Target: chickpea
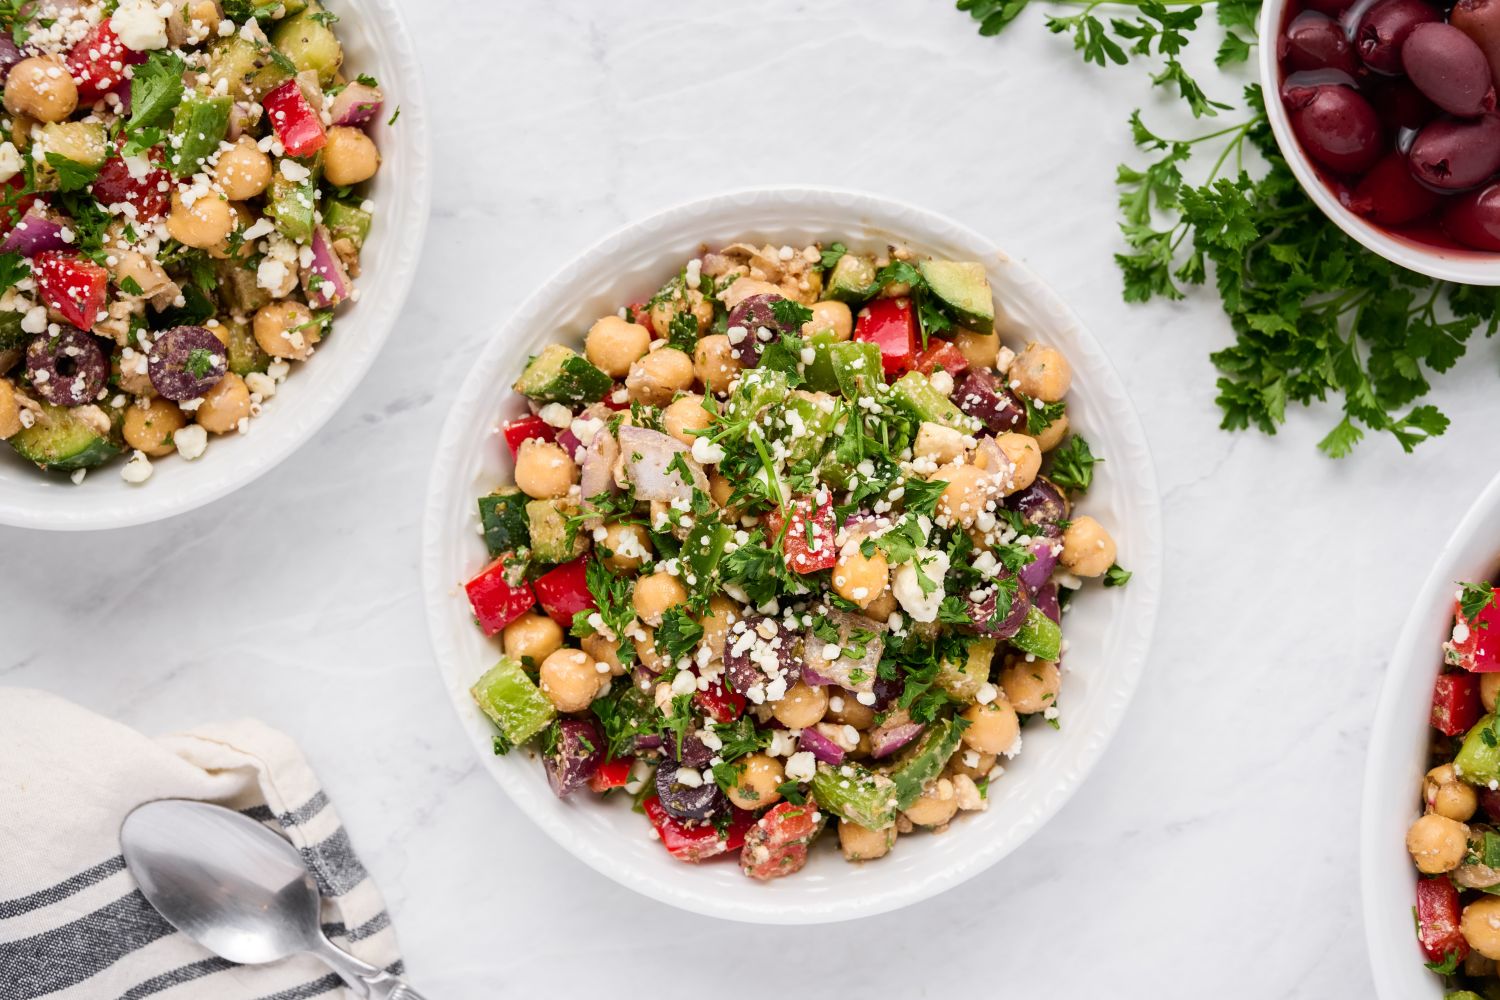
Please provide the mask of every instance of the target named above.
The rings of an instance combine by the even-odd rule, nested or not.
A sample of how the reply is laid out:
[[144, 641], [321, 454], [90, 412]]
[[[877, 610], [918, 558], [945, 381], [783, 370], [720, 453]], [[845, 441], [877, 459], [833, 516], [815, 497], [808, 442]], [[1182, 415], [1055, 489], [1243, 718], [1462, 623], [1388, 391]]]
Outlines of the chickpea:
[[958, 800], [952, 781], [946, 778], [939, 778], [928, 783], [923, 789], [918, 799], [903, 812], [914, 825], [926, 827], [941, 827], [950, 821], [958, 810]]
[[665, 407], [662, 416], [663, 426], [667, 433], [690, 448], [699, 436], [688, 432], [694, 430], [705, 430], [711, 425], [712, 415], [702, 407], [703, 397], [696, 394], [688, 394], [680, 397]]
[[1046, 453], [1057, 447], [1068, 433], [1069, 423], [1067, 415], [1063, 413], [1038, 434], [1033, 436], [1038, 448], [1042, 453]]
[[1480, 694], [1486, 712], [1492, 712], [1496, 710], [1497, 700], [1500, 700], [1500, 673], [1488, 672], [1480, 675]]
[[627, 573], [637, 571], [653, 551], [649, 535], [645, 528], [638, 524], [612, 522], [604, 526], [605, 537], [597, 543], [598, 548], [610, 552], [601, 559], [604, 565], [618, 572]]
[[585, 652], [599, 663], [607, 665], [611, 676], [620, 676], [626, 673], [626, 668], [619, 658], [619, 644], [598, 633], [594, 633], [580, 640], [580, 645]]
[[16, 399], [13, 383], [0, 377], [0, 440], [4, 440], [13, 436], [22, 429], [19, 413], [19, 405]]
[[937, 508], [940, 518], [951, 524], [955, 523], [966, 527], [972, 525], [978, 516], [987, 509], [993, 510], [995, 506], [995, 489], [989, 476], [977, 466], [966, 464], [944, 466], [934, 474], [933, 478], [948, 483], [938, 501]]
[[559, 649], [547, 656], [539, 666], [540, 689], [560, 712], [577, 712], [587, 708], [608, 681], [609, 673], [600, 671], [595, 661], [580, 649]]
[[1003, 754], [1014, 745], [1019, 735], [1019, 720], [1013, 707], [1001, 699], [986, 705], [970, 705], [961, 716], [970, 723], [961, 736], [964, 744], [982, 753]]
[[748, 755], [737, 763], [738, 767], [733, 782], [725, 792], [732, 803], [742, 809], [753, 810], [774, 804], [782, 798], [778, 788], [785, 780], [783, 765], [774, 758], [762, 753]]
[[374, 176], [380, 165], [380, 155], [374, 142], [361, 129], [345, 126], [336, 126], [327, 130], [326, 144], [323, 149], [324, 178], [332, 185], [343, 187], [361, 183]]
[[272, 357], [305, 360], [312, 352], [312, 348], [321, 338], [321, 326], [315, 322], [311, 310], [302, 303], [288, 301], [270, 303], [257, 311], [253, 321], [253, 335], [260, 348]]
[[243, 135], [231, 148], [222, 152], [213, 169], [213, 179], [230, 201], [244, 201], [258, 196], [264, 192], [272, 180], [272, 162], [252, 138]]
[[578, 466], [563, 448], [555, 443], [533, 438], [522, 442], [516, 454], [514, 475], [517, 487], [525, 494], [535, 499], [553, 499], [565, 497], [578, 476]]
[[1477, 794], [1473, 787], [1460, 780], [1452, 764], [1445, 764], [1434, 768], [1427, 773], [1424, 783], [1424, 798], [1428, 811], [1452, 820], [1464, 822], [1472, 818], [1477, 808]]
[[865, 607], [865, 614], [872, 619], [881, 622], [887, 621], [898, 609], [898, 605], [892, 590], [888, 588], [883, 591]]
[[633, 644], [640, 663], [650, 672], [659, 674], [668, 665], [666, 659], [656, 646], [654, 639], [654, 629], [647, 627], [643, 627], [644, 637], [634, 639]]
[[995, 766], [997, 759], [996, 754], [984, 753], [971, 749], [959, 751], [950, 761], [947, 770], [956, 775], [964, 775], [973, 780], [986, 779]]
[[78, 106], [78, 94], [75, 82], [60, 58], [53, 56], [38, 56], [24, 59], [12, 67], [6, 80], [4, 91], [4, 106], [12, 115], [25, 115], [44, 123], [61, 122], [70, 117]]
[[171, 236], [186, 246], [202, 249], [212, 248], [224, 241], [234, 229], [235, 214], [229, 203], [222, 198], [211, 194], [196, 198], [189, 207], [179, 192], [174, 192], [171, 201], [171, 208], [166, 221], [167, 230]]
[[1486, 897], [1475, 901], [1464, 908], [1459, 926], [1464, 938], [1473, 950], [1486, 958], [1500, 961], [1500, 898]]
[[883, 857], [891, 851], [896, 838], [896, 831], [894, 827], [876, 831], [841, 819], [838, 824], [838, 833], [840, 848], [845, 860], [854, 862], [877, 859]]
[[216, 36], [221, 20], [216, 0], [190, 0], [176, 3], [166, 23], [169, 45], [174, 48], [183, 48]]
[[688, 597], [686, 589], [677, 578], [664, 572], [657, 572], [639, 579], [636, 583], [633, 595], [633, 606], [641, 620], [654, 627], [660, 624], [664, 613], [668, 608], [684, 604]]
[[811, 727], [821, 721], [826, 713], [829, 699], [824, 687], [811, 687], [799, 681], [788, 690], [783, 698], [772, 706], [772, 716], [790, 729], [803, 729]]
[[710, 496], [721, 508], [728, 509], [730, 499], [733, 493], [733, 485], [723, 476], [716, 471], [709, 473]]
[[837, 724], [851, 726], [858, 730], [869, 729], [874, 723], [876, 714], [873, 707], [861, 704], [857, 699], [855, 693], [842, 689], [837, 689], [830, 695], [826, 720]]
[[707, 330], [714, 320], [714, 306], [699, 291], [691, 289], [677, 291], [673, 294], [660, 297], [651, 305], [648, 315], [653, 329], [663, 336], [669, 331], [674, 318], [686, 310], [693, 315], [697, 325], [697, 331], [700, 335]]
[[1034, 342], [1028, 344], [1016, 358], [1007, 372], [1015, 389], [1023, 395], [1049, 403], [1054, 403], [1063, 399], [1070, 387], [1072, 375], [1071, 366], [1063, 355], [1055, 349]]
[[984, 334], [958, 328], [952, 338], [952, 342], [973, 368], [994, 368], [997, 362], [1000, 346], [999, 336], [992, 334]]
[[884, 592], [889, 584], [890, 578], [888, 562], [884, 554], [877, 550], [867, 557], [860, 550], [858, 546], [851, 546], [848, 552], [839, 556], [835, 565], [832, 579], [835, 592], [863, 609]]
[[742, 366], [726, 334], [715, 334], [699, 339], [694, 352], [694, 375], [707, 391], [720, 396], [727, 394]]
[[707, 645], [715, 658], [722, 659], [729, 627], [743, 615], [740, 606], [727, 597], [717, 593], [709, 599], [709, 611], [698, 621], [704, 632], [702, 642]]
[[238, 429], [240, 420], [249, 418], [251, 403], [249, 390], [243, 379], [233, 372], [227, 372], [224, 377], [202, 396], [202, 401], [194, 414], [196, 423], [212, 434], [225, 434]]
[[1434, 813], [1427, 813], [1415, 821], [1407, 832], [1406, 844], [1418, 869], [1425, 874], [1437, 874], [1451, 871], [1460, 866], [1467, 851], [1469, 830], [1465, 824]]
[[995, 443], [1013, 465], [1012, 472], [1003, 489], [1006, 496], [1025, 489], [1032, 485], [1040, 471], [1041, 459], [1041, 451], [1036, 440], [1021, 433], [1009, 432], [995, 436]]
[[1056, 662], [1041, 660], [1029, 662], [1023, 657], [1017, 657], [1008, 662], [1001, 672], [999, 682], [1006, 699], [1018, 713], [1033, 714], [1055, 706], [1060, 688], [1060, 673]]
[[674, 348], [661, 348], [646, 355], [633, 363], [624, 382], [632, 401], [648, 405], [664, 406], [670, 402], [676, 393], [690, 388], [693, 384], [694, 372], [692, 360], [683, 352]]
[[813, 317], [803, 324], [801, 332], [804, 337], [810, 337], [817, 332], [830, 331], [836, 341], [848, 341], [852, 332], [852, 314], [848, 305], [841, 301], [816, 301], [812, 306]]
[[517, 619], [503, 629], [501, 635], [504, 654], [532, 668], [537, 667], [549, 656], [561, 648], [564, 640], [562, 628], [548, 616], [529, 612]]
[[915, 454], [920, 457], [928, 458], [941, 465], [954, 462], [963, 457], [966, 452], [964, 436], [960, 431], [932, 422], [923, 422], [920, 426], [913, 447]]
[[1077, 576], [1086, 577], [1097, 577], [1103, 574], [1115, 563], [1117, 552], [1114, 540], [1098, 521], [1086, 515], [1072, 520], [1062, 537], [1063, 545], [1060, 561], [1062, 565]]
[[585, 337], [585, 353], [588, 360], [612, 378], [619, 379], [628, 374], [633, 363], [646, 356], [649, 350], [651, 338], [650, 332], [643, 326], [615, 315], [608, 315], [595, 322]]
[[187, 421], [182, 412], [174, 402], [158, 397], [143, 405], [137, 403], [127, 407], [123, 416], [122, 433], [127, 445], [152, 457], [162, 457], [174, 451], [173, 434], [185, 426]]

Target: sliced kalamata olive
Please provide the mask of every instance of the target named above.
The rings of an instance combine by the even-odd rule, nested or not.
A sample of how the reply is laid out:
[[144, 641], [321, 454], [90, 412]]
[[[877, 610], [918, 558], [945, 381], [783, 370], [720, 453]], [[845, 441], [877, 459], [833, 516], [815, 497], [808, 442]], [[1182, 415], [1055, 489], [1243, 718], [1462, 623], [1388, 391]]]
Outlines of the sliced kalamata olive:
[[1500, 170], [1500, 117], [1492, 114], [1473, 120], [1445, 119], [1437, 121], [1423, 128], [1414, 141], [1409, 154], [1412, 171], [1419, 180], [1439, 190], [1454, 191], [1469, 189], [1482, 183]]
[[1411, 82], [1434, 103], [1451, 114], [1470, 117], [1495, 110], [1496, 98], [1489, 63], [1479, 45], [1463, 32], [1449, 24], [1435, 22], [1416, 25], [1401, 48], [1402, 63]]
[[[1008, 639], [1017, 634], [1025, 620], [1032, 603], [1031, 595], [1025, 587], [998, 583], [984, 588], [982, 599], [976, 600], [973, 593], [962, 595], [975, 632], [991, 638]], [[1009, 595], [1009, 608], [1002, 618], [998, 613], [1001, 600], [1000, 595], [1002, 590]]]
[[[904, 692], [905, 677], [886, 677], [877, 675], [873, 685], [873, 693], [875, 700], [871, 707], [877, 712], [881, 712], [887, 709], [899, 699]], [[857, 698], [857, 693], [849, 696]]]
[[0, 33], [0, 83], [3, 83], [8, 76], [10, 69], [24, 58], [24, 54], [15, 43], [10, 33]]
[[714, 755], [714, 751], [710, 749], [696, 731], [685, 732], [679, 748], [675, 734], [671, 734], [664, 738], [664, 748], [668, 754], [682, 766], [700, 768], [708, 764]]
[[1454, 200], [1444, 212], [1441, 222], [1443, 230], [1456, 241], [1473, 249], [1500, 252], [1500, 184], [1492, 184]]
[[1030, 524], [1043, 528], [1057, 529], [1058, 522], [1068, 519], [1070, 505], [1064, 492], [1046, 477], [1038, 476], [1030, 486], [1007, 497], [1004, 502], [1007, 509], [1017, 512]]
[[227, 372], [227, 352], [223, 343], [205, 327], [182, 326], [165, 331], [157, 336], [148, 354], [149, 375], [152, 385], [161, 396], [174, 401], [184, 401], [201, 397], [218, 383]]
[[603, 761], [606, 744], [598, 726], [591, 720], [565, 718], [556, 723], [556, 738], [551, 752], [544, 755], [543, 762], [549, 783], [557, 797], [565, 797], [584, 785]]
[[1449, 23], [1475, 41], [1485, 55], [1494, 80], [1500, 80], [1500, 0], [1459, 0], [1450, 13]]
[[1054, 582], [1048, 582], [1037, 591], [1034, 597], [1034, 605], [1055, 623], [1060, 623], [1061, 611], [1060, 607], [1058, 585]]
[[744, 694], [759, 692], [768, 698], [773, 692], [767, 690], [779, 682], [785, 685], [780, 689], [790, 688], [800, 677], [801, 663], [796, 635], [785, 627], [779, 618], [752, 614], [732, 624], [726, 634], [724, 655], [725, 675], [733, 692]]
[[685, 784], [679, 781], [682, 766], [671, 760], [663, 760], [656, 770], [656, 789], [662, 805], [669, 814], [682, 819], [705, 820], [720, 812], [727, 804], [726, 798], [711, 775], [700, 775], [697, 784]]
[[1354, 76], [1358, 72], [1359, 64], [1349, 40], [1342, 27], [1336, 20], [1319, 12], [1308, 10], [1301, 13], [1290, 22], [1278, 42], [1278, 52], [1283, 63], [1290, 71], [1307, 71], [1323, 69], [1336, 69]]
[[[763, 348], [783, 334], [798, 334], [798, 330], [791, 326], [780, 322], [775, 315], [775, 303], [786, 301], [783, 296], [770, 293], [748, 296], [736, 305], [729, 313], [727, 323], [732, 349], [744, 367], [752, 367], [757, 364]], [[740, 329], [744, 331], [743, 338], [739, 334]]]
[[1441, 196], [1419, 182], [1413, 177], [1407, 157], [1394, 149], [1373, 167], [1355, 186], [1348, 199], [1348, 208], [1380, 225], [1397, 226], [1409, 223], [1430, 213], [1436, 208]]
[[28, 344], [25, 357], [27, 374], [35, 391], [47, 401], [58, 406], [71, 407], [95, 402], [107, 383], [109, 375], [109, 362], [95, 338], [73, 327], [64, 327], [59, 333], [38, 336]]
[[1360, 20], [1355, 37], [1355, 47], [1365, 66], [1377, 72], [1392, 75], [1402, 72], [1401, 48], [1412, 31], [1418, 24], [1442, 21], [1441, 11], [1421, 0], [1380, 0], [1368, 9]]
[[1292, 127], [1310, 158], [1330, 169], [1346, 174], [1359, 174], [1373, 165], [1383, 153], [1382, 137], [1383, 129], [1372, 105], [1352, 88], [1340, 85], [1322, 85], [1314, 87], [1290, 87], [1283, 94]]
[[954, 390], [952, 399], [964, 413], [981, 421], [989, 431], [995, 434], [1025, 429], [1026, 417], [1024, 406], [1005, 382], [1003, 376], [993, 371], [983, 368], [970, 370]]

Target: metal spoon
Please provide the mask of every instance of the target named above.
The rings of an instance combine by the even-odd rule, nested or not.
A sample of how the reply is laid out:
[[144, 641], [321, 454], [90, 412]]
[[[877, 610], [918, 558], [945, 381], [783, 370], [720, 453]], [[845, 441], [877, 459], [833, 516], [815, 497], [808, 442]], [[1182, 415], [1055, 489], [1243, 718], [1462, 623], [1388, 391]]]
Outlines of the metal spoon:
[[126, 817], [120, 832], [124, 860], [148, 901], [177, 929], [220, 957], [241, 964], [266, 964], [300, 953], [312, 953], [333, 969], [359, 997], [374, 1000], [423, 1000], [418, 994], [397, 977], [356, 958], [330, 943], [320, 927], [320, 898], [316, 885], [296, 848], [262, 824], [229, 809], [196, 801], [162, 800], [139, 806]]

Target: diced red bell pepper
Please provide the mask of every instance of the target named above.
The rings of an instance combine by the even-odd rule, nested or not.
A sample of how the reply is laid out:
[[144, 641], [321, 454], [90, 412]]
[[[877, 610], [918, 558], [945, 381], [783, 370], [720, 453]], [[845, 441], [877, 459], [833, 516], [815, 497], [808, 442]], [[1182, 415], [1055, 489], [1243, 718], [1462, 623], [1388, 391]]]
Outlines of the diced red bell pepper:
[[1479, 720], [1483, 713], [1479, 677], [1475, 674], [1464, 672], [1440, 674], [1435, 684], [1431, 715], [1431, 725], [1447, 736], [1458, 736], [1468, 732]]
[[91, 104], [122, 85], [126, 79], [126, 67], [143, 63], [147, 54], [127, 48], [117, 36], [110, 21], [104, 21], [73, 47], [66, 57], [65, 64], [77, 87], [79, 105]]
[[39, 296], [72, 325], [85, 332], [90, 331], [105, 305], [109, 275], [106, 268], [81, 257], [58, 251], [45, 251], [33, 257], [32, 268]]
[[934, 339], [929, 341], [927, 349], [918, 354], [913, 362], [912, 369], [930, 376], [938, 369], [946, 371], [950, 375], [956, 378], [969, 368], [969, 361], [958, 348], [950, 341]]
[[727, 724], [735, 721], [743, 715], [747, 702], [745, 696], [728, 689], [722, 678], [706, 689], [698, 691], [694, 697], [694, 702], [702, 711], [719, 724]]
[[816, 803], [809, 798], [806, 803], [800, 805], [787, 801], [781, 802], [767, 811], [746, 835], [741, 857], [741, 866], [746, 875], [761, 880], [767, 880], [788, 875], [800, 870], [806, 864], [809, 845], [823, 827], [824, 819], [819, 815]]
[[1417, 917], [1419, 942], [1429, 961], [1441, 962], [1456, 950], [1460, 961], [1469, 954], [1469, 946], [1461, 931], [1461, 904], [1458, 890], [1446, 875], [1420, 880], [1417, 885]]
[[487, 566], [464, 586], [477, 620], [486, 635], [494, 635], [531, 609], [537, 601], [524, 580], [514, 580], [516, 572], [506, 565], [511, 556], [503, 555]]
[[[804, 497], [793, 501], [789, 521], [784, 521], [780, 511], [775, 509], [766, 516], [772, 542], [780, 538], [786, 564], [796, 572], [806, 574], [832, 568], [838, 559], [834, 543], [837, 534], [831, 497], [815, 510], [813, 499]], [[809, 541], [809, 524], [812, 537]]]
[[881, 353], [883, 370], [888, 377], [898, 376], [912, 368], [917, 352], [918, 337], [917, 318], [908, 298], [876, 299], [859, 312], [853, 333], [853, 340], [877, 344]]
[[730, 822], [722, 836], [712, 823], [691, 825], [670, 815], [662, 805], [658, 797], [654, 795], [643, 801], [643, 808], [663, 845], [674, 857], [687, 862], [697, 862], [741, 848], [745, 842], [746, 834], [756, 822], [752, 814], [735, 808]]
[[105, 206], [128, 204], [135, 208], [137, 222], [151, 222], [165, 214], [170, 202], [170, 174], [159, 166], [163, 155], [160, 147], [153, 147], [147, 155], [154, 167], [139, 178], [133, 177], [123, 159], [117, 154], [104, 163], [90, 190], [96, 200]]
[[635, 323], [644, 327], [654, 338], [655, 332], [650, 317], [649, 304], [646, 300], [630, 305], [629, 313]]
[[505, 424], [503, 428], [503, 434], [513, 458], [516, 456], [522, 443], [529, 439], [539, 439], [550, 442], [556, 439], [557, 429], [546, 423], [539, 416], [529, 415]]
[[1472, 621], [1468, 620], [1463, 613], [1461, 601], [1455, 601], [1454, 617], [1455, 621], [1450, 641], [1444, 644], [1445, 662], [1471, 672], [1500, 672], [1500, 604], [1493, 598], [1486, 601]]
[[534, 584], [535, 592], [543, 608], [551, 618], [566, 629], [570, 627], [577, 612], [586, 609], [597, 609], [597, 604], [588, 588], [586, 573], [587, 557], [581, 557], [570, 562], [559, 565], [537, 579]]
[[627, 757], [604, 761], [589, 777], [587, 783], [591, 791], [602, 793], [614, 788], [623, 787], [628, 781], [633, 762], [632, 758]]
[[307, 157], [322, 149], [326, 142], [326, 133], [319, 113], [306, 98], [297, 82], [294, 78], [282, 84], [263, 97], [262, 104], [277, 137], [287, 154], [294, 157]]

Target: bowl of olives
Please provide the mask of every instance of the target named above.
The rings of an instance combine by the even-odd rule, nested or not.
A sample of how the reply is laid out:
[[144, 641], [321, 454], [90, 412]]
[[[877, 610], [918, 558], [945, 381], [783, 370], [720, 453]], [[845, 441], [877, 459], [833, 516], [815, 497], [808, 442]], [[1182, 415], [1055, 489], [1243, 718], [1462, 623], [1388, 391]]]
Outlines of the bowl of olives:
[[1367, 248], [1411, 270], [1440, 279], [1475, 285], [1500, 285], [1500, 114], [1495, 103], [1500, 80], [1500, 0], [1459, 0], [1451, 4], [1421, 0], [1267, 0], [1262, 13], [1260, 66], [1270, 124], [1289, 166], [1314, 202], [1343, 230]]

